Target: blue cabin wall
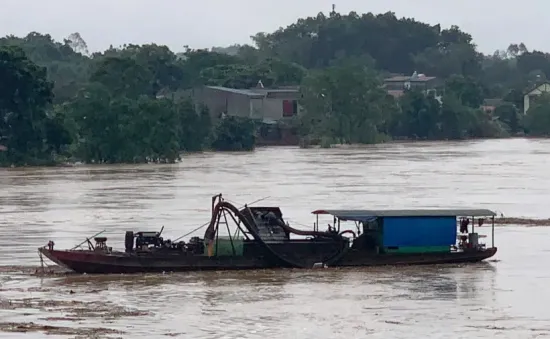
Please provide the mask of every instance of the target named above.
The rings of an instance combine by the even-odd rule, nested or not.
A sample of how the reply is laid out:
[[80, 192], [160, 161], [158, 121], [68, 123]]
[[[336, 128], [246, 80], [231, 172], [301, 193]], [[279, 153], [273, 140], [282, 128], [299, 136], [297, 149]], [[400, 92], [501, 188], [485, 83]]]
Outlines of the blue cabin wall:
[[383, 219], [383, 246], [388, 247], [423, 246], [443, 246], [452, 245], [456, 243], [457, 230], [456, 217], [387, 217]]

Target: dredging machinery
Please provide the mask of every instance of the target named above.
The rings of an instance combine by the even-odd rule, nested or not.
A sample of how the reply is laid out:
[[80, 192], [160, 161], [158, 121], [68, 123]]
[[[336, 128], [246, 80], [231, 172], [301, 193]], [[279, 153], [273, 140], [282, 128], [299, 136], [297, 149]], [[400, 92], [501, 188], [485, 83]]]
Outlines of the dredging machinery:
[[[360, 266], [433, 264], [476, 262], [492, 257], [498, 251], [494, 244], [494, 212], [483, 209], [381, 210], [318, 210], [311, 212], [317, 217], [312, 230], [301, 230], [290, 226], [284, 219], [280, 207], [252, 207], [246, 205], [240, 209], [228, 202], [220, 194], [212, 197], [212, 212], [203, 237], [193, 236], [186, 241], [177, 239], [173, 241], [162, 237], [162, 231], [125, 231], [125, 250], [115, 250], [107, 244], [107, 237], [99, 236], [84, 240], [88, 248], [56, 249], [53, 241], [38, 249], [40, 254], [57, 264], [75, 272], [94, 274], [153, 272], [173, 272], [211, 270], [233, 270], [279, 268], [298, 268]], [[481, 235], [473, 231], [476, 218], [480, 227], [488, 218], [493, 220], [491, 247], [480, 242]], [[332, 220], [326, 231], [319, 231], [319, 216], [330, 216]], [[471, 232], [463, 226], [470, 223], [471, 218]], [[350, 228], [343, 229], [342, 224], [350, 223]], [[460, 216], [460, 234], [457, 228], [457, 221]]]

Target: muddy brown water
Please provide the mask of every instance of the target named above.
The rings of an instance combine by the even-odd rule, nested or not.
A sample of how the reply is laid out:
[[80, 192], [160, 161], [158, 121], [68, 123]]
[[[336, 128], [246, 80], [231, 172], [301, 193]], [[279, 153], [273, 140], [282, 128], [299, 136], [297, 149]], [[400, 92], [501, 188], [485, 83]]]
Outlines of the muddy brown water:
[[[105, 229], [111, 246], [122, 249], [125, 230], [157, 230], [164, 225], [164, 237], [175, 238], [208, 221], [211, 195], [222, 192], [229, 201], [242, 204], [266, 197], [260, 204], [280, 205], [286, 218], [296, 227], [311, 227], [314, 221], [311, 211], [320, 208], [486, 207], [510, 217], [550, 218], [548, 194], [550, 187], [550, 141], [514, 139], [450, 143], [417, 143], [329, 149], [266, 148], [250, 153], [189, 155], [178, 165], [106, 166], [79, 166], [67, 168], [0, 169], [0, 338], [369, 338], [472, 338], [550, 338], [550, 288], [550, 227], [503, 226], [496, 229], [497, 256], [486, 262], [472, 265], [393, 268], [290, 270], [99, 276], [75, 275], [33, 276], [38, 263], [37, 248], [52, 238], [58, 248], [72, 247], [86, 237]], [[483, 226], [481, 233], [489, 233], [489, 228]]]

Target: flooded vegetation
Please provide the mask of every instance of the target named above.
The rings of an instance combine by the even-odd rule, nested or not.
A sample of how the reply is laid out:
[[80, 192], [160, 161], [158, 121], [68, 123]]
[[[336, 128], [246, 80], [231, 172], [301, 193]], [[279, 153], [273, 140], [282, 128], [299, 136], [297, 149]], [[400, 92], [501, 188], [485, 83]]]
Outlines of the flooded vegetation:
[[515, 225], [536, 226], [550, 226], [550, 219], [544, 219], [524, 218], [502, 217], [500, 218], [495, 218], [495, 225]]
[[[176, 165], [86, 166], [0, 170], [0, 235], [4, 240], [0, 249], [0, 338], [160, 338], [167, 337], [216, 338], [316, 338], [388, 336], [403, 338], [436, 337], [443, 333], [481, 338], [533, 338], [550, 336], [550, 319], [544, 305], [550, 298], [545, 282], [550, 276], [541, 264], [550, 259], [547, 243], [550, 212], [545, 201], [550, 181], [546, 166], [550, 141], [516, 139], [449, 143], [416, 143], [325, 149], [267, 148], [250, 153], [207, 153], [188, 156]], [[176, 238], [209, 221], [211, 195], [221, 192], [239, 206], [265, 197], [258, 205], [278, 205], [294, 228], [311, 228], [314, 220], [311, 211], [318, 208], [375, 208], [470, 207], [489, 208], [498, 212], [495, 244], [499, 249], [494, 259], [479, 264], [412, 267], [385, 267], [360, 269], [268, 270], [237, 272], [204, 272], [99, 276], [68, 273], [52, 265], [41, 275], [37, 249], [53, 239], [57, 248], [69, 248], [103, 229], [111, 247], [123, 249], [125, 230], [158, 230], [164, 225], [166, 237]], [[478, 229], [483, 234], [491, 231], [489, 222]]]

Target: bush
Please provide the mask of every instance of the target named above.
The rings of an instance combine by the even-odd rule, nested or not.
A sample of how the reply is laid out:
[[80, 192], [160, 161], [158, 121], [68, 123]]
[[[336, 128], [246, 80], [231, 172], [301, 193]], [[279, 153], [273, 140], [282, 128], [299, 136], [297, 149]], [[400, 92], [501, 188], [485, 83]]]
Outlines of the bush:
[[256, 126], [253, 120], [246, 118], [230, 116], [227, 116], [220, 119], [215, 127], [213, 140], [212, 144], [212, 148], [217, 151], [249, 151], [255, 149], [256, 137]]

